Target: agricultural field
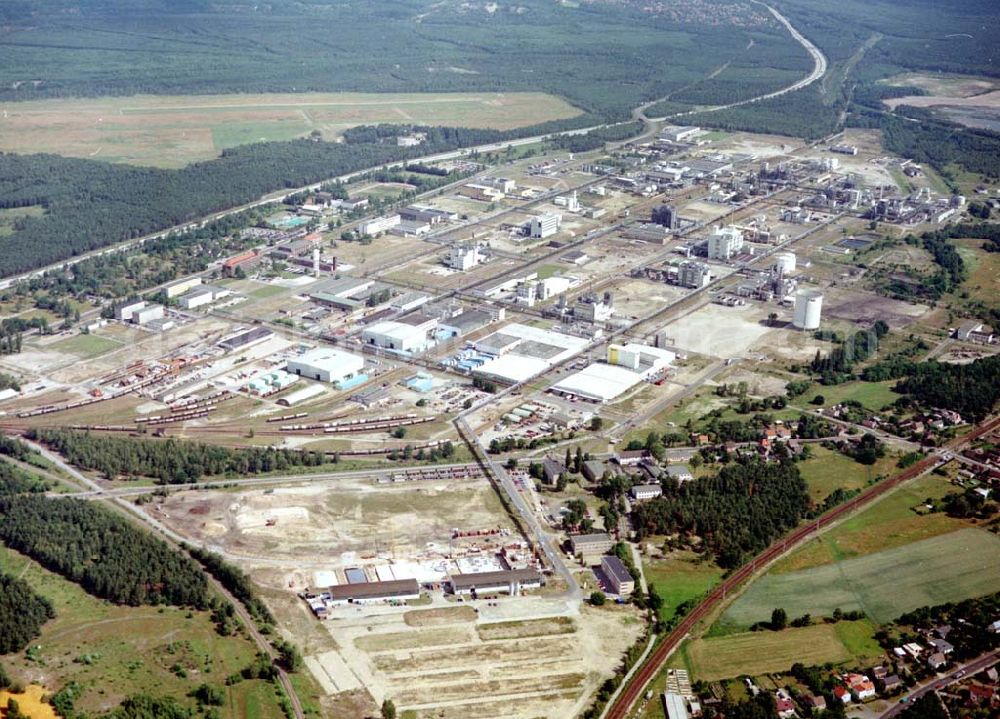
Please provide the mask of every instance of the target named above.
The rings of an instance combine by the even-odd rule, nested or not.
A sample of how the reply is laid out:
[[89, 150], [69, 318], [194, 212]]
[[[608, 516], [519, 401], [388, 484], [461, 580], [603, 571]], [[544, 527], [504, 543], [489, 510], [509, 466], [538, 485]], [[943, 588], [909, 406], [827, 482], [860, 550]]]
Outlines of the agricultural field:
[[819, 624], [807, 627], [786, 629], [780, 632], [760, 631], [697, 639], [686, 644], [684, 654], [693, 679], [712, 681], [747, 675], [787, 671], [797, 661], [807, 665], [838, 664], [881, 654], [881, 650], [871, 637], [875, 629], [871, 623], [863, 620], [856, 622], [843, 622], [836, 624]]
[[170, 696], [187, 704], [186, 694], [204, 682], [224, 689], [227, 704], [219, 708], [222, 717], [252, 717], [275, 719], [283, 716], [272, 684], [258, 680], [243, 681], [225, 687], [225, 678], [252, 662], [256, 650], [253, 644], [241, 636], [221, 637], [216, 631], [207, 612], [193, 612], [175, 607], [121, 607], [93, 597], [76, 585], [52, 573], [31, 560], [8, 549], [0, 548], [0, 571], [21, 577], [53, 604], [57, 617], [44, 625], [41, 635], [26, 652], [4, 657], [3, 664], [13, 678], [53, 693], [73, 681], [84, 687], [75, 707], [90, 714], [110, 710], [127, 696], [144, 692], [159, 696]]
[[363, 124], [402, 123], [508, 129], [577, 116], [581, 112], [562, 99], [549, 94], [532, 92], [488, 93], [393, 93], [385, 94], [335, 93], [130, 96], [117, 98], [40, 100], [6, 105], [0, 127], [0, 150], [24, 153], [45, 152], [131, 164], [173, 168], [217, 157], [222, 150], [242, 144], [293, 139], [317, 132], [325, 139], [333, 140], [350, 127]]
[[864, 511], [842, 522], [777, 563], [771, 571], [776, 574], [799, 571], [873, 553], [956, 531], [971, 526], [967, 521], [949, 517], [941, 512], [926, 513], [914, 511], [929, 499], [934, 502], [955, 489], [950, 484], [931, 475], [916, 480], [894, 491]]
[[772, 610], [777, 607], [784, 608], [790, 618], [809, 613], [814, 617], [830, 616], [837, 607], [847, 611], [862, 611], [876, 623], [887, 623], [903, 613], [919, 607], [966, 599], [1000, 591], [1000, 538], [978, 529], [966, 529], [856, 558], [796, 572], [780, 574], [770, 573], [757, 581], [723, 614], [722, 627], [746, 628], [755, 622], [768, 619]]

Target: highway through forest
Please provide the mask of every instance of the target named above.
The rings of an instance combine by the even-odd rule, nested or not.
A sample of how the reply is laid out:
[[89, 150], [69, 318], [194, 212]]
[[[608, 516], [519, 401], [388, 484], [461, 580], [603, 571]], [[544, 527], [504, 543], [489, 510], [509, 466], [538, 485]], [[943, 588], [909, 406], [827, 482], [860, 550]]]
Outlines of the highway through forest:
[[[757, 572], [792, 549], [810, 539], [813, 535], [870, 504], [904, 483], [922, 475], [943, 463], [943, 459], [936, 454], [927, 457], [893, 477], [880, 482], [817, 519], [801, 525], [763, 551], [731, 574], [719, 585], [672, 630], [652, 652], [644, 665], [637, 670], [632, 680], [608, 706], [602, 716], [608, 719], [625, 719], [633, 705], [644, 692], [647, 686], [658, 674], [666, 661], [698, 623], [708, 617]], [[950, 442], [943, 448], [952, 453], [1000, 426], [1000, 416], [979, 424], [967, 435]]]

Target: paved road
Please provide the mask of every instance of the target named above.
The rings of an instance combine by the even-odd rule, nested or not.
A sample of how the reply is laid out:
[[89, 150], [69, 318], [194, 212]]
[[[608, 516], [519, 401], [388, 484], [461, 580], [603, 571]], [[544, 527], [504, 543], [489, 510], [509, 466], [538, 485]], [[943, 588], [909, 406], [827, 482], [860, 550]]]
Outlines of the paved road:
[[828, 68], [828, 60], [821, 50], [804, 36], [788, 21], [786, 17], [774, 8], [758, 0], [752, 1], [767, 8], [770, 12], [789, 32], [795, 40], [805, 48], [813, 60], [814, 66], [811, 72], [805, 77], [782, 89], [744, 100], [727, 104], [713, 106], [677, 113], [661, 118], [647, 118], [645, 112], [649, 107], [669, 97], [648, 102], [633, 111], [634, 119], [651, 120], [662, 120], [709, 112], [714, 112], [742, 106], [766, 100], [805, 88], [822, 78]]
[[567, 585], [567, 590], [564, 595], [567, 599], [578, 601], [582, 599], [583, 592], [563, 558], [561, 550], [554, 546], [551, 535], [543, 528], [536, 513], [520, 492], [507, 472], [489, 455], [479, 438], [469, 425], [463, 414], [456, 418], [455, 423], [461, 435], [470, 445], [507, 496], [523, 523], [537, 549], [540, 549], [553, 569]]
[[1000, 662], [1000, 650], [988, 653], [955, 668], [944, 677], [937, 677], [922, 684], [908, 694], [906, 703], [897, 703], [880, 715], [878, 719], [890, 719], [904, 711], [917, 699], [930, 692], [937, 690], [939, 686], [948, 686], [988, 668], [994, 664]]

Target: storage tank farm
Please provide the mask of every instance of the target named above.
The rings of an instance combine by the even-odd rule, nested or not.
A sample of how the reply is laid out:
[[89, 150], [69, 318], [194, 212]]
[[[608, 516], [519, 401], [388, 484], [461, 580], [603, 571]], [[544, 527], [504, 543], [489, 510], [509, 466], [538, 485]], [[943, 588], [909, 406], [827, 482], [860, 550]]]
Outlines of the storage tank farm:
[[793, 321], [793, 326], [802, 330], [815, 330], [820, 327], [823, 296], [819, 290], [813, 289], [801, 289], [796, 292], [795, 297]]

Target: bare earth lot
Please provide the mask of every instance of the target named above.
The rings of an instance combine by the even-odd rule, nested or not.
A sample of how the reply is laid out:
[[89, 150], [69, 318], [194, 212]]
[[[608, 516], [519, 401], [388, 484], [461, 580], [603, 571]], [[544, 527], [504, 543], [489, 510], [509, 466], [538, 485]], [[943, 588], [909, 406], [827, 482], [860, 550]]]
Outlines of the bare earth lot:
[[266, 140], [287, 140], [318, 131], [331, 141], [348, 128], [360, 124], [403, 123], [508, 129], [579, 115], [579, 111], [561, 99], [542, 93], [450, 93], [422, 94], [301, 93], [285, 94], [183, 96], [138, 96], [119, 98], [47, 100], [5, 104], [0, 122], [0, 150], [24, 153], [43, 152], [143, 165], [178, 167], [217, 156], [224, 148]]

